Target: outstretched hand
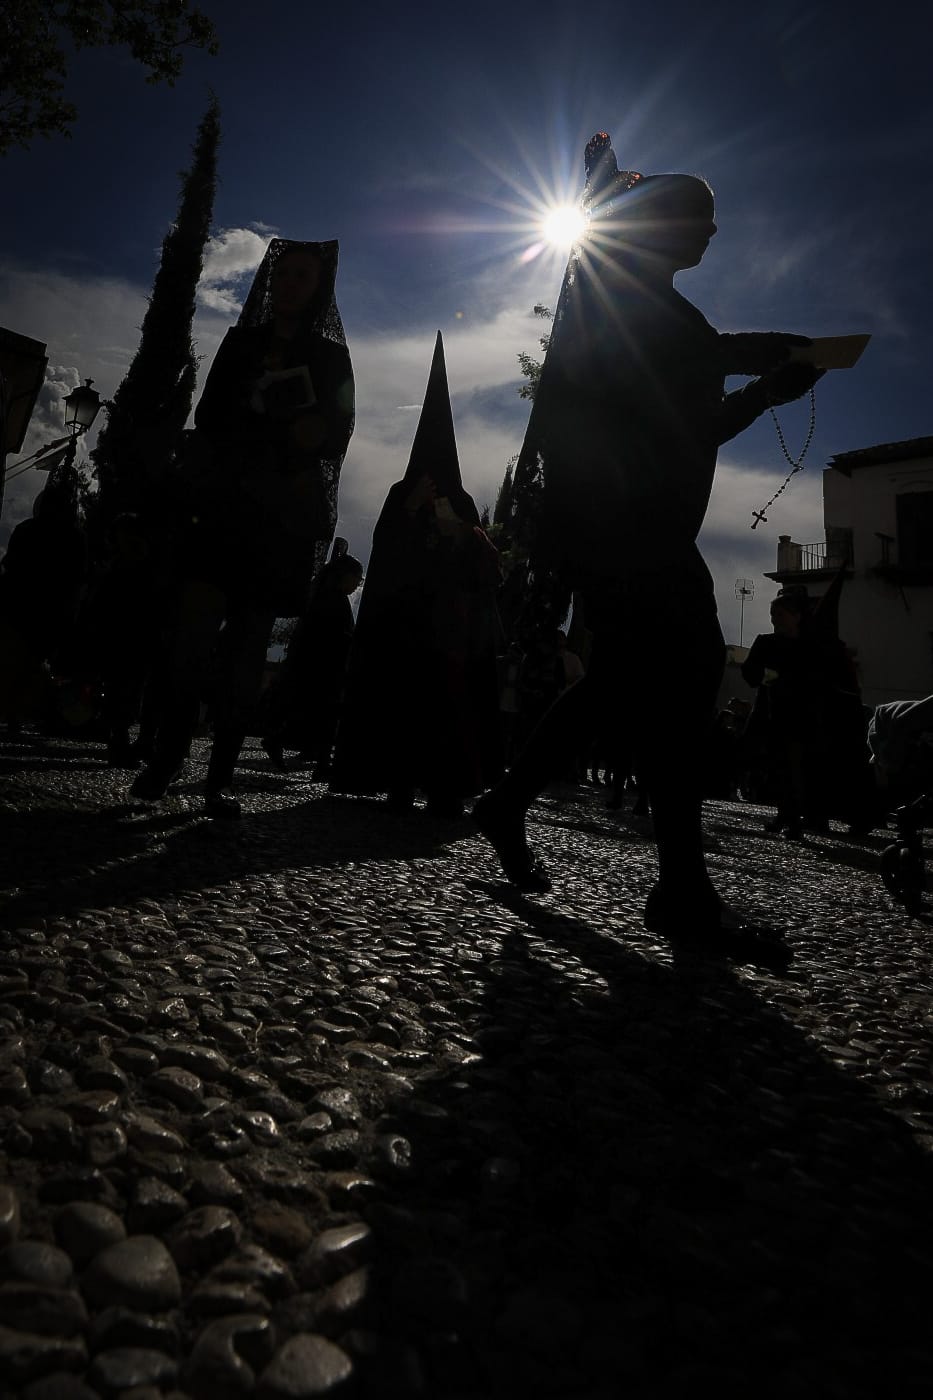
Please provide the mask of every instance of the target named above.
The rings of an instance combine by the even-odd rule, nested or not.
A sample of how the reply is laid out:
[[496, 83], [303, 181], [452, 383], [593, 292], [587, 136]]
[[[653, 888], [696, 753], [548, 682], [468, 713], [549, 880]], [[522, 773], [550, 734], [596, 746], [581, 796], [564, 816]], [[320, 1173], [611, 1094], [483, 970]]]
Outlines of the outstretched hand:
[[766, 375], [786, 362], [792, 348], [807, 346], [813, 343], [808, 337], [789, 333], [774, 332], [721, 334], [719, 338], [726, 374]]
[[797, 399], [809, 392], [826, 371], [813, 365], [798, 361], [790, 361], [778, 367], [762, 377], [760, 381], [772, 406], [777, 406]]

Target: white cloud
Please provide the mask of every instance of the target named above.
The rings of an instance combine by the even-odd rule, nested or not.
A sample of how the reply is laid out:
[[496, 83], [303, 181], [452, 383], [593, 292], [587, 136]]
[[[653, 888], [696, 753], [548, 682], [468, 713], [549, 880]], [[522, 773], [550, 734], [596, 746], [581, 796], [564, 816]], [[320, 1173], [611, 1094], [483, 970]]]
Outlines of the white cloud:
[[[62, 434], [61, 400], [83, 377], [92, 376], [104, 398], [114, 393], [136, 348], [147, 289], [117, 279], [77, 277], [0, 265], [0, 324], [47, 341], [52, 364], [22, 454]], [[479, 507], [493, 504], [508, 461], [519, 449], [529, 406], [517, 398], [519, 350], [535, 351], [543, 323], [530, 312], [535, 298], [524, 289], [511, 295], [523, 305], [507, 304], [509, 294], [480, 278], [473, 306], [489, 305], [487, 315], [459, 321], [443, 332], [463, 479]], [[357, 387], [357, 424], [342, 474], [339, 529], [357, 555], [368, 559], [372, 529], [389, 486], [404, 474], [433, 353], [435, 329], [392, 334], [349, 334]], [[735, 578], [753, 578], [757, 598], [746, 606], [745, 639], [768, 627], [767, 604], [776, 589], [762, 575], [775, 566], [777, 533], [787, 533], [801, 541], [817, 540], [823, 535], [819, 472], [805, 472], [782, 498], [766, 528], [750, 531], [751, 514], [780, 482], [780, 474], [752, 470], [734, 443], [723, 453], [701, 542], [714, 575], [727, 640], [738, 639], [738, 605], [734, 599]], [[237, 290], [261, 258], [267, 230], [226, 230], [211, 246], [194, 333], [199, 353], [199, 390], [224, 332], [237, 314]], [[4, 505], [0, 548], [14, 524], [26, 516], [46, 477], [31, 469], [12, 482]]]
[[223, 229], [209, 239], [205, 252], [203, 273], [198, 288], [198, 300], [202, 306], [227, 316], [235, 316], [241, 308], [242, 298], [248, 288], [248, 279], [262, 260], [274, 230], [263, 224], [255, 224], [250, 227]]

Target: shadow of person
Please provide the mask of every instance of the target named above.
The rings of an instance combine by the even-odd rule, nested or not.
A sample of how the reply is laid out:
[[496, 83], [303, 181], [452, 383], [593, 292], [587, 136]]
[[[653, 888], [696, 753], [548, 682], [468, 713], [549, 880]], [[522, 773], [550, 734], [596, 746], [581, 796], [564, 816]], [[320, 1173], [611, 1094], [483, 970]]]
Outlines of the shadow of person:
[[[196, 786], [189, 787], [193, 803], [189, 807], [184, 784], [168, 804], [155, 808], [126, 803], [92, 811], [34, 805], [22, 810], [0, 812], [0, 848], [16, 855], [16, 886], [7, 896], [2, 915], [8, 927], [30, 916], [69, 917], [89, 907], [158, 898], [181, 889], [209, 889], [226, 885], [233, 878], [318, 865], [406, 860], [433, 856], [450, 844], [471, 834], [465, 824], [436, 825], [426, 821], [422, 812], [390, 813], [378, 801], [334, 802], [324, 793], [297, 793], [293, 805], [250, 813], [239, 823], [218, 823], [204, 818]], [[250, 775], [256, 792], [281, 786], [260, 776]]]
[[[717, 961], [764, 970], [779, 975], [787, 971], [793, 960], [793, 953], [778, 929], [756, 924], [721, 929], [698, 940], [688, 922], [682, 926], [659, 935], [669, 948], [675, 964], [690, 968]], [[525, 897], [510, 884], [486, 885], [479, 888], [485, 888], [490, 897], [519, 916], [532, 927], [550, 927], [552, 919], [541, 907]], [[576, 921], [567, 919], [571, 925]]]
[[882, 1107], [875, 1095], [761, 996], [783, 985], [764, 973], [739, 973], [723, 960], [677, 958], [630, 920], [599, 929], [561, 908], [474, 885], [483, 938], [469, 956], [470, 977], [480, 981], [471, 1039], [448, 1040], [448, 1068], [425, 1079], [385, 1126], [410, 1140], [413, 1169], [367, 1211], [379, 1243], [374, 1275], [381, 1325], [421, 1351], [431, 1396], [679, 1397], [706, 1392], [729, 1397], [844, 1396], [921, 1393], [933, 1356], [927, 1321], [933, 1253], [929, 1164], [904, 1123]]

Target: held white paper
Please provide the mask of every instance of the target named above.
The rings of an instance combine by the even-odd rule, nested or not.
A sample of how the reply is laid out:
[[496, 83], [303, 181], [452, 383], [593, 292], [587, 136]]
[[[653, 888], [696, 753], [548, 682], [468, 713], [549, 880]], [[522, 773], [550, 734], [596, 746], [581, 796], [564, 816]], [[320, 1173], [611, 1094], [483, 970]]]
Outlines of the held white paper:
[[809, 363], [823, 369], [841, 369], [854, 367], [871, 338], [870, 334], [854, 334], [841, 336], [815, 338], [809, 346], [796, 346], [791, 349], [790, 359]]

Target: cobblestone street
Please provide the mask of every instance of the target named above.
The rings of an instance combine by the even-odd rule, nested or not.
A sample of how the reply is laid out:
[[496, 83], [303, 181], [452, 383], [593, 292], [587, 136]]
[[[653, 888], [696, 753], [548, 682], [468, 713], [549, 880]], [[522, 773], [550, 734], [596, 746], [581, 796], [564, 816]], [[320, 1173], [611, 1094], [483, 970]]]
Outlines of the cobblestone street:
[[654, 878], [653, 843], [631, 818], [607, 811], [601, 789], [559, 788], [534, 807], [529, 832], [556, 880], [553, 894], [525, 899], [503, 883], [492, 853], [465, 822], [430, 823], [421, 810], [402, 817], [371, 801], [333, 798], [301, 774], [276, 773], [255, 746], [244, 755], [241, 823], [207, 822], [199, 811], [205, 746], [197, 743], [189, 777], [157, 808], [128, 804], [128, 775], [105, 767], [102, 745], [31, 739], [0, 747], [4, 905], [0, 953], [0, 1393], [35, 1400], [232, 1396], [570, 1400], [922, 1396], [931, 1390], [933, 928], [894, 909], [876, 871], [884, 833], [853, 842], [836, 831], [795, 845], [763, 832], [764, 810], [739, 803], [706, 807], [710, 868], [728, 901], [783, 929], [793, 960], [784, 974], [693, 953], [645, 931], [640, 914]]

